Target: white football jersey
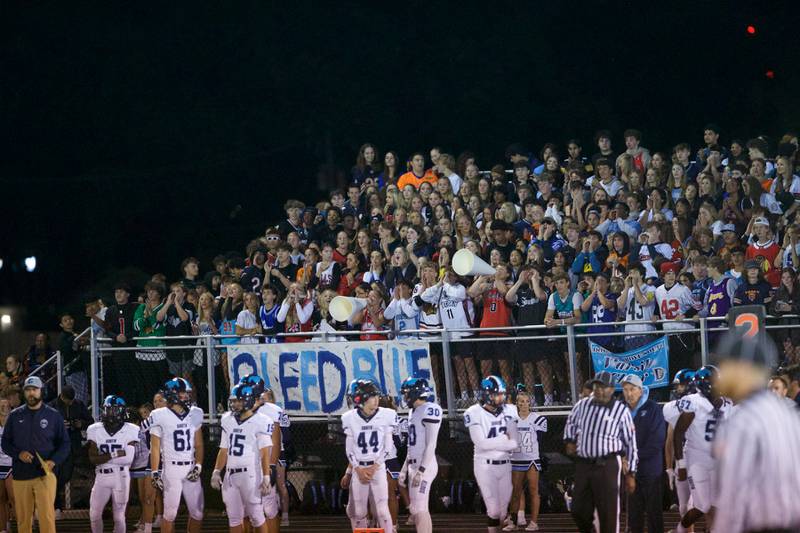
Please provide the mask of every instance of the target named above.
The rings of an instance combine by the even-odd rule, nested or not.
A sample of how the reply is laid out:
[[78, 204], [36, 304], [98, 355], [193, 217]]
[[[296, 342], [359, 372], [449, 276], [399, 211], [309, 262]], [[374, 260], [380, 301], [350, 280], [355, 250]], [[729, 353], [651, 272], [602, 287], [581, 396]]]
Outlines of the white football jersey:
[[95, 443], [101, 455], [109, 453], [113, 455], [119, 450], [124, 449], [126, 454], [122, 457], [115, 457], [106, 463], [97, 466], [102, 467], [110, 465], [121, 466], [130, 466], [134, 459], [135, 447], [129, 443], [139, 442], [139, 429], [136, 425], [129, 423], [124, 423], [120, 429], [113, 434], [109, 434], [102, 422], [97, 422], [89, 426], [87, 430], [87, 440], [91, 441]]
[[222, 432], [219, 447], [227, 450], [227, 468], [234, 468], [251, 467], [254, 463], [258, 465], [260, 461], [259, 451], [266, 447], [271, 446], [272, 423], [266, 416], [256, 413], [240, 423], [232, 413], [226, 413], [221, 420], [221, 428]]
[[519, 447], [512, 452], [511, 459], [520, 461], [529, 460], [539, 460], [538, 432], [547, 432], [547, 419], [539, 414], [531, 412], [525, 419], [518, 418], [517, 427], [518, 434], [517, 437]]
[[[0, 448], [0, 466], [11, 466], [13, 461], [11, 457], [6, 454]], [[2, 437], [4, 427], [0, 425], [0, 440]]]
[[729, 399], [724, 399], [720, 409], [716, 409], [706, 397], [699, 393], [695, 393], [684, 396], [676, 403], [681, 413], [688, 412], [694, 413], [695, 416], [686, 433], [684, 451], [687, 464], [705, 464], [713, 467], [712, 448], [712, 442], [719, 424], [729, 415], [732, 404]]
[[[632, 286], [628, 290], [626, 304], [626, 321], [651, 321], [655, 311], [655, 295], [656, 289], [649, 285], [644, 284], [639, 288], [649, 302], [643, 306], [637, 301], [635, 294], [635, 290]], [[630, 324], [625, 326], [625, 332], [649, 331], [655, 329], [655, 325], [651, 324]], [[653, 338], [648, 340], [655, 340], [655, 336]]]
[[427, 436], [426, 425], [431, 424], [441, 424], [442, 418], [442, 410], [440, 406], [431, 402], [427, 402], [413, 409], [409, 417], [408, 426], [408, 446], [407, 457], [410, 459], [422, 460], [427, 443]]
[[[465, 427], [469, 430], [470, 426], [476, 426], [480, 427], [486, 439], [508, 439], [508, 435], [510, 426], [515, 425], [518, 418], [516, 414], [516, 407], [507, 403], [499, 415], [495, 415], [489, 412], [479, 404], [475, 404], [466, 410], [464, 414]], [[478, 458], [494, 460], [506, 460], [510, 459], [510, 452], [498, 450], [488, 450], [480, 448], [476, 444], [474, 447], [474, 457]]]
[[663, 415], [665, 420], [668, 424], [674, 428], [677, 421], [680, 416], [681, 412], [678, 408], [678, 400], [672, 400], [663, 405]]
[[149, 429], [152, 435], [159, 437], [161, 442], [161, 450], [164, 461], [194, 461], [194, 441], [196, 431], [203, 426], [203, 410], [193, 405], [189, 411], [180, 416], [169, 407], [155, 409], [150, 416]]
[[372, 417], [364, 419], [358, 409], [352, 409], [342, 415], [342, 425], [345, 435], [353, 439], [353, 449], [354, 457], [349, 459], [366, 462], [372, 461], [384, 463], [387, 456], [387, 434], [390, 441], [398, 423], [396, 410], [379, 407]]
[[[655, 294], [656, 301], [661, 314], [661, 318], [665, 320], [670, 320], [675, 318], [679, 315], [684, 315], [689, 310], [693, 308], [694, 302], [690, 290], [685, 286], [678, 282], [668, 289], [663, 285], [657, 288]], [[664, 323], [662, 327], [666, 330], [685, 329], [693, 329], [693, 325], [689, 323], [678, 322], [674, 323]]]
[[[283, 409], [283, 408], [273, 403], [266, 402], [257, 411], [258, 414], [264, 415], [274, 423], [277, 423], [280, 428], [288, 428], [290, 425], [290, 419]], [[281, 434], [281, 451], [284, 450], [283, 438], [284, 440], [283, 434]]]

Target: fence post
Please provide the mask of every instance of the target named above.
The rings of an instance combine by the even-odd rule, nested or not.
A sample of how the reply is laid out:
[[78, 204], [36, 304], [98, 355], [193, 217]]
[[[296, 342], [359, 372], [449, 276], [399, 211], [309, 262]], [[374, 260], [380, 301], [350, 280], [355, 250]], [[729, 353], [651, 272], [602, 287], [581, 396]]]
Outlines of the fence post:
[[707, 318], [701, 316], [700, 321], [700, 335], [701, 357], [701, 366], [706, 366], [708, 359], [708, 349], [707, 326]]
[[578, 397], [577, 370], [577, 360], [575, 342], [575, 330], [574, 325], [567, 325], [567, 343], [569, 358], [570, 388], [571, 394], [571, 400], [572, 404], [576, 404]]
[[450, 349], [450, 336], [447, 330], [443, 329], [441, 334], [445, 383], [445, 392], [448, 407], [447, 411], [449, 419], [455, 419], [457, 415], [456, 400], [453, 392], [454, 390]]
[[204, 336], [206, 351], [207, 385], [208, 391], [209, 409], [208, 411], [209, 417], [212, 422], [216, 421], [217, 416], [216, 395], [216, 378], [214, 360], [214, 350], [211, 336], [208, 335]]
[[63, 362], [61, 352], [59, 349], [56, 353], [57, 381], [57, 393], [60, 398], [60, 396], [62, 391], [63, 381], [66, 378], [63, 375]]
[[98, 344], [94, 329], [93, 327], [90, 333], [90, 366], [91, 382], [90, 389], [92, 412], [92, 417], [95, 421], [99, 421], [99, 398], [98, 351]]

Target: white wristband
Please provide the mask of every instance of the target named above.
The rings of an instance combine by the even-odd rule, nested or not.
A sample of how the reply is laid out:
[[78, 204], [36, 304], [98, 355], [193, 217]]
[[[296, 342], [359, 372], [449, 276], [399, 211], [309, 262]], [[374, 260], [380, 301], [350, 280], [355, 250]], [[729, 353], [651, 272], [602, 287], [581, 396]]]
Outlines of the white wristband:
[[684, 459], [678, 459], [680, 460], [676, 460], [676, 467], [679, 469], [684, 469], [686, 468]]

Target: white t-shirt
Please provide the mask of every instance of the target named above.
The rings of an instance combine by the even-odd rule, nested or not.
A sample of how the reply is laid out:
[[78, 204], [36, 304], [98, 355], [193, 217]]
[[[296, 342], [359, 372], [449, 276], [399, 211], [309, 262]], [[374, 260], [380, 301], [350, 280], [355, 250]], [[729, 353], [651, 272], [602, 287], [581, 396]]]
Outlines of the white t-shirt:
[[[236, 325], [243, 328], [251, 329], [257, 327], [258, 321], [257, 316], [247, 309], [243, 309], [237, 316]], [[242, 336], [239, 342], [242, 344], [258, 344], [259, 342], [258, 337], [254, 335], [250, 335], [246, 336]]]
[[463, 182], [462, 178], [455, 173], [453, 173], [448, 176], [448, 180], [450, 181], [451, 186], [454, 195], [457, 195], [460, 189]]
[[130, 466], [134, 460], [135, 448], [131, 443], [139, 442], [139, 429], [136, 425], [129, 423], [124, 423], [120, 429], [112, 435], [106, 429], [102, 422], [97, 422], [89, 426], [87, 430], [87, 440], [95, 443], [100, 454], [115, 454], [118, 450], [125, 449], [125, 455], [121, 457], [114, 457], [106, 463], [96, 466], [102, 468], [108, 466]]
[[203, 410], [193, 405], [189, 411], [180, 416], [169, 407], [156, 408], [150, 415], [149, 429], [151, 434], [160, 438], [162, 455], [165, 461], [194, 461], [195, 433], [203, 426]]

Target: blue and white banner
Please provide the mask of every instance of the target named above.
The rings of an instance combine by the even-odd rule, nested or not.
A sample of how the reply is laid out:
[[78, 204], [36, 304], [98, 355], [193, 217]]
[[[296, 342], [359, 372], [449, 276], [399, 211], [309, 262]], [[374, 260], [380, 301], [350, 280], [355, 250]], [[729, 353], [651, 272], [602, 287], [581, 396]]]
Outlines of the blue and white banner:
[[620, 382], [627, 374], [636, 374], [641, 378], [644, 385], [652, 388], [668, 386], [670, 381], [669, 374], [669, 352], [668, 339], [666, 336], [639, 348], [623, 353], [614, 353], [593, 342], [589, 342], [592, 361], [595, 373], [605, 371], [612, 373], [617, 383], [616, 390], [622, 390]]
[[347, 387], [353, 379], [369, 379], [377, 383], [384, 392], [398, 399], [401, 383], [410, 376], [425, 378], [435, 388], [431, 372], [429, 343], [417, 340], [387, 341], [265, 344], [228, 346], [227, 350], [229, 375], [232, 383], [238, 383], [241, 377], [256, 372], [262, 377], [275, 394], [276, 403], [281, 406], [290, 414], [301, 414], [306, 415], [344, 413], [347, 409], [345, 395]]

